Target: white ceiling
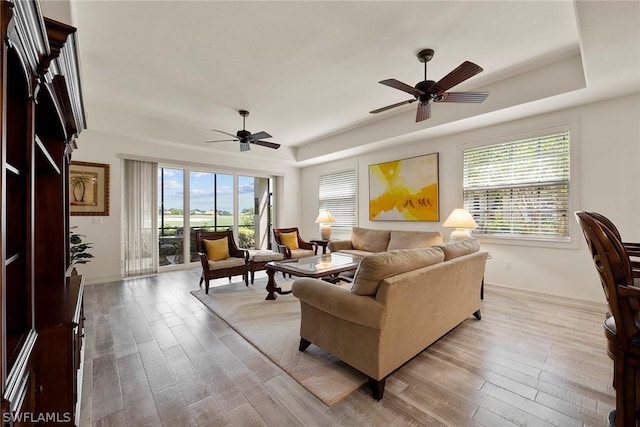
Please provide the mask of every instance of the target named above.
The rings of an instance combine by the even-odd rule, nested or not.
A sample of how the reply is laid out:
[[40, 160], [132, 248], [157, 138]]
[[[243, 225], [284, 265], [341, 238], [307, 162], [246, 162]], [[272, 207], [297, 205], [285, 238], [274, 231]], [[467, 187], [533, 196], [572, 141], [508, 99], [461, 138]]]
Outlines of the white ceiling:
[[[283, 1], [75, 1], [71, 3], [72, 22], [78, 29], [84, 95], [89, 127], [120, 127], [112, 118], [143, 116], [145, 125], [123, 125], [121, 130], [149, 139], [235, 153], [240, 150], [237, 143], [204, 144], [204, 140], [224, 137], [210, 130], [219, 129], [234, 133], [243, 125], [237, 110], [248, 109], [247, 129], [253, 132], [264, 130], [285, 147], [277, 151], [255, 146], [245, 156], [268, 156], [302, 166], [375, 147], [376, 143], [424, 134], [455, 131], [640, 90], [640, 2], [558, 1], [371, 1]], [[432, 107], [432, 119], [415, 124], [415, 103], [372, 116], [370, 110], [411, 98], [408, 94], [376, 83], [392, 77], [412, 85], [423, 79], [423, 65], [414, 57], [418, 49], [434, 48], [436, 54], [428, 66], [428, 77], [436, 81], [467, 59], [478, 64], [485, 70], [453, 90], [489, 89], [492, 93], [483, 105], [437, 104]]]

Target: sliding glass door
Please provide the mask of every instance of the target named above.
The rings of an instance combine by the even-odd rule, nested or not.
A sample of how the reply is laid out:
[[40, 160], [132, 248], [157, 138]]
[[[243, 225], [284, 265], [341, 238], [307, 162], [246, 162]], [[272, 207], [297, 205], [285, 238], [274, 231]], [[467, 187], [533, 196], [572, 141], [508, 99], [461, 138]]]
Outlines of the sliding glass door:
[[158, 171], [158, 212], [159, 216], [158, 221], [159, 235], [159, 266], [163, 266], [173, 264], [182, 264], [184, 261], [183, 253], [184, 247], [183, 243], [184, 231], [184, 171], [180, 169], [160, 167]]
[[198, 261], [195, 235], [197, 231], [213, 231], [232, 230], [239, 247], [247, 249], [266, 249], [270, 247], [271, 219], [271, 178], [229, 174], [164, 167], [159, 167], [159, 228], [160, 266], [180, 264]]

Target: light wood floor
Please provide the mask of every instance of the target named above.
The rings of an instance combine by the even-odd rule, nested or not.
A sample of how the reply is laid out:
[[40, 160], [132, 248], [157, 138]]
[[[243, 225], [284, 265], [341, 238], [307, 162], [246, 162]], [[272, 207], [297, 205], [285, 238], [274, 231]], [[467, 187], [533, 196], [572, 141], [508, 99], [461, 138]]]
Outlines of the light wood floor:
[[603, 311], [563, 306], [487, 289], [482, 307], [482, 320], [469, 319], [388, 378], [384, 398], [380, 403], [371, 399], [366, 388], [361, 388], [330, 409], [244, 340], [223, 321], [200, 304], [188, 291], [198, 288], [199, 270], [187, 270], [109, 284], [87, 286], [85, 299], [86, 321], [86, 346], [81, 418], [81, 426], [247, 426], [258, 425], [281, 426], [402, 426], [406, 425], [495, 426], [604, 426], [606, 415], [613, 407], [615, 393], [611, 385], [613, 364], [607, 357], [602, 329]]

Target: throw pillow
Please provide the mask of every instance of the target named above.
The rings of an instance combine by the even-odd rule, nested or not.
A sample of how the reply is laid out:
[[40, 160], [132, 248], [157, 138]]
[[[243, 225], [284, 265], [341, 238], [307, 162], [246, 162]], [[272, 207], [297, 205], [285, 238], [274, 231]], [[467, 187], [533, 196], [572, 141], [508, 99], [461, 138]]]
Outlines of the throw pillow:
[[351, 240], [353, 249], [371, 252], [381, 252], [386, 251], [389, 243], [390, 234], [390, 230], [378, 230], [356, 227], [352, 227]]
[[388, 251], [399, 249], [412, 249], [425, 248], [442, 243], [442, 237], [440, 232], [405, 231], [397, 231], [395, 230], [390, 232], [390, 238], [387, 250]]
[[380, 282], [389, 277], [406, 272], [442, 262], [444, 258], [442, 249], [434, 247], [422, 249], [398, 250], [387, 252], [381, 252], [367, 256], [362, 259], [356, 272], [351, 290], [354, 294], [368, 296], [372, 296], [376, 295]]
[[229, 258], [228, 238], [226, 237], [220, 239], [212, 240], [203, 239], [207, 255], [207, 258], [211, 261], [216, 261], [223, 260]]
[[281, 233], [280, 234], [280, 239], [283, 245], [287, 246], [290, 250], [294, 250], [299, 249], [297, 232], [293, 231], [295, 232]]

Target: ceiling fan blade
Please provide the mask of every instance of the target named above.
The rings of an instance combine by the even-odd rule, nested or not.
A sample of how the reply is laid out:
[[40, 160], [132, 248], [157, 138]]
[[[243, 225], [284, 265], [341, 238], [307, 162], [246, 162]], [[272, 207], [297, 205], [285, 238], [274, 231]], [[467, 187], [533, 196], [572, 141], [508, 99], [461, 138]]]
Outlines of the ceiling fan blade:
[[418, 105], [416, 116], [416, 122], [419, 122], [430, 118], [431, 116], [431, 104], [427, 102], [428, 103], [422, 103]]
[[402, 82], [395, 79], [386, 79], [388, 80], [383, 80], [378, 83], [403, 91], [415, 96], [419, 96], [425, 94], [422, 91]]
[[210, 143], [225, 142], [236, 141], [240, 141], [237, 139], [226, 139], [224, 140], [213, 140], [205, 141], [205, 143]]
[[243, 152], [248, 151], [250, 150], [250, 146], [249, 142], [243, 141], [241, 141], [240, 144], [240, 151]]
[[265, 131], [261, 131], [251, 135], [250, 138], [257, 140], [267, 138], [271, 138], [272, 136], [266, 132]]
[[249, 141], [255, 144], [274, 149], [278, 149], [280, 146], [281, 145], [276, 143], [258, 140], [252, 140], [254, 141]]
[[483, 71], [483, 69], [477, 65], [468, 61], [467, 60], [436, 83], [428, 91], [433, 94], [441, 94], [452, 87], [457, 85]]
[[404, 101], [390, 105], [370, 111], [371, 114], [376, 114], [396, 107], [414, 102], [417, 100], [415, 99], [416, 98], [405, 101]]
[[237, 135], [226, 132], [221, 130], [213, 129], [211, 130], [217, 132], [233, 137], [234, 138], [238, 137], [237, 136]]
[[489, 96], [489, 92], [446, 92], [441, 95], [434, 98], [434, 102], [450, 102], [473, 103], [481, 103]]

